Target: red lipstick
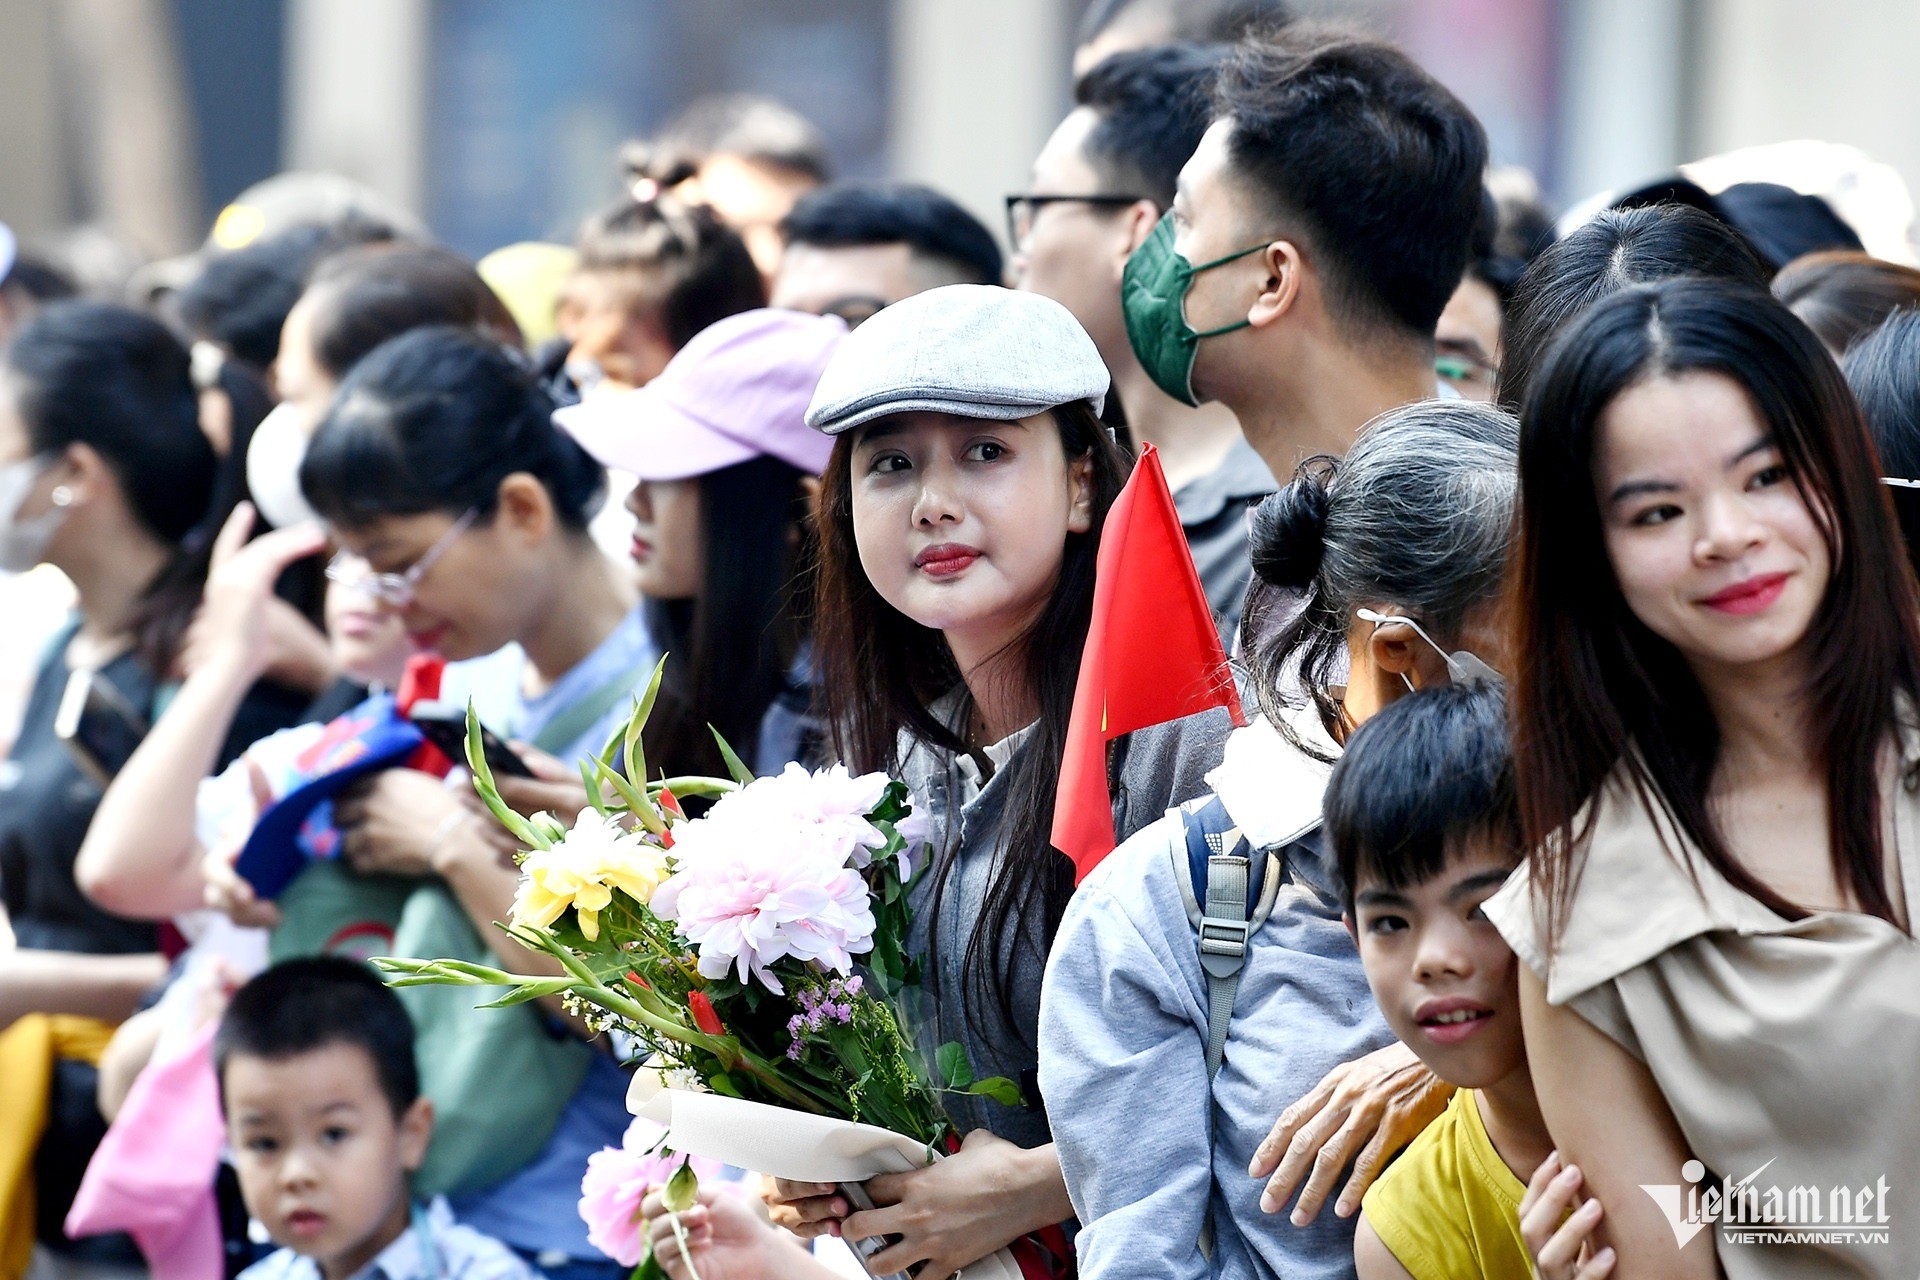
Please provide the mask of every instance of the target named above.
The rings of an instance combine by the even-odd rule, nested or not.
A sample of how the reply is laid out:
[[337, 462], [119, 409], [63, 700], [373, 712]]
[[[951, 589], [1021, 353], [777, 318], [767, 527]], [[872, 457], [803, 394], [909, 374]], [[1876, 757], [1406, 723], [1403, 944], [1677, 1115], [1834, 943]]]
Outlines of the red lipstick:
[[968, 545], [955, 543], [941, 543], [926, 548], [914, 558], [914, 567], [934, 578], [947, 578], [961, 573], [979, 558], [981, 554], [979, 550]]
[[1731, 585], [1700, 602], [1706, 606], [1727, 614], [1748, 615], [1764, 612], [1779, 598], [1790, 575], [1783, 573], [1758, 575]]

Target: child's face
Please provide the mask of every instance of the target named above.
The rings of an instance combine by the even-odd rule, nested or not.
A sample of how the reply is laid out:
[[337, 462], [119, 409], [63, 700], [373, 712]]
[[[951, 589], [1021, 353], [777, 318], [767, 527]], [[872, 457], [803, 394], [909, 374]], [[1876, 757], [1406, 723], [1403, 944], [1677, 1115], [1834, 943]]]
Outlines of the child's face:
[[577, 272], [564, 285], [556, 316], [558, 326], [570, 343], [569, 361], [597, 364], [608, 390], [629, 390], [646, 384], [662, 370], [674, 352], [649, 319], [650, 309], [642, 300], [639, 284], [633, 274], [621, 272], [586, 270]]
[[407, 1228], [409, 1217], [408, 1175], [422, 1164], [432, 1127], [430, 1103], [421, 1098], [398, 1119], [380, 1086], [371, 1056], [361, 1047], [342, 1042], [279, 1060], [236, 1054], [225, 1063], [224, 1092], [229, 1137], [245, 1204], [277, 1243], [318, 1261], [329, 1280], [338, 1280], [361, 1269]]
[[1450, 858], [1440, 875], [1407, 889], [1393, 890], [1362, 874], [1356, 883], [1354, 928], [1368, 981], [1392, 1030], [1437, 1076], [1459, 1087], [1485, 1088], [1525, 1063], [1514, 955], [1479, 907], [1503, 885], [1518, 860], [1507, 851], [1488, 848], [1484, 840], [1472, 840], [1464, 851]]
[[986, 653], [1018, 638], [1044, 607], [1058, 580], [1067, 534], [1088, 531], [1091, 521], [1091, 463], [1067, 459], [1058, 426], [1048, 413], [1005, 422], [929, 412], [911, 412], [887, 418], [861, 434], [850, 455], [853, 525], [861, 565], [881, 598], [908, 618]]

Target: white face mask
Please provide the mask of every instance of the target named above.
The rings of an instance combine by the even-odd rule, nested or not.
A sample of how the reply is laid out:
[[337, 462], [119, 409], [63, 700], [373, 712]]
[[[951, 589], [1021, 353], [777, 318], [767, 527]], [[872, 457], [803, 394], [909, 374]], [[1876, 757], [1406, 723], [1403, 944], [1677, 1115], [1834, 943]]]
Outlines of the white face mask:
[[53, 508], [43, 515], [23, 521], [17, 514], [35, 484], [53, 464], [53, 459], [43, 457], [23, 460], [0, 469], [0, 570], [10, 573], [23, 573], [41, 563], [52, 539], [69, 514], [65, 488], [55, 490]]
[[246, 464], [247, 483], [257, 510], [275, 528], [284, 529], [321, 519], [304, 498], [298, 476], [310, 440], [298, 410], [284, 402], [271, 410], [255, 429], [248, 448]]

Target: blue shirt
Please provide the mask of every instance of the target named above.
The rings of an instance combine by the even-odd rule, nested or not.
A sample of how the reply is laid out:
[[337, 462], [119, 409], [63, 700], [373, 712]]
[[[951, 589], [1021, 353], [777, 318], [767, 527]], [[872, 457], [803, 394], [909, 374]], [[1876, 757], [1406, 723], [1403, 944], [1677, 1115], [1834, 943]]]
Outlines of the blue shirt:
[[[511, 1250], [494, 1239], [459, 1223], [444, 1198], [436, 1198], [428, 1207], [414, 1206], [411, 1226], [349, 1280], [540, 1280], [536, 1273]], [[243, 1271], [241, 1280], [322, 1280], [318, 1262], [285, 1247]]]

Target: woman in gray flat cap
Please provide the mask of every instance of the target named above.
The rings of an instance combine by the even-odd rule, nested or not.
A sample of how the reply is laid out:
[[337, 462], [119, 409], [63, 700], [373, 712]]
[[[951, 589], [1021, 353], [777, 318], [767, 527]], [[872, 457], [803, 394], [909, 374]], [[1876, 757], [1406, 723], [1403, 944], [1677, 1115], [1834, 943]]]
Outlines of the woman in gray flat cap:
[[[915, 916], [910, 946], [923, 966], [919, 1040], [927, 1054], [949, 1040], [966, 1046], [975, 1077], [1008, 1076], [1021, 1086], [1019, 1105], [950, 1093], [947, 1108], [965, 1139], [955, 1158], [924, 1170], [873, 1179], [865, 1188], [879, 1208], [860, 1212], [830, 1185], [780, 1183], [775, 1218], [803, 1234], [900, 1238], [868, 1262], [875, 1275], [911, 1268], [943, 1276], [1016, 1240], [1065, 1267], [1073, 1216], [1035, 1079], [1038, 1006], [1045, 959], [1072, 886], [1071, 864], [1049, 844], [1058, 772], [1092, 602], [1099, 530], [1125, 479], [1127, 460], [1097, 416], [1110, 381], [1091, 340], [1058, 302], [990, 286], [958, 285], [929, 291], [888, 307], [851, 334], [822, 376], [807, 422], [835, 438], [819, 501], [821, 555], [816, 639], [836, 753], [852, 767], [902, 776], [933, 823], [935, 861], [912, 887]], [[1120, 744], [1115, 827], [1122, 838], [1204, 787], [1148, 759], [1130, 759]]]

